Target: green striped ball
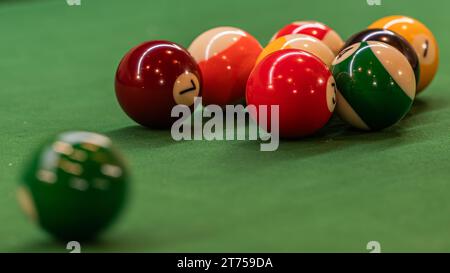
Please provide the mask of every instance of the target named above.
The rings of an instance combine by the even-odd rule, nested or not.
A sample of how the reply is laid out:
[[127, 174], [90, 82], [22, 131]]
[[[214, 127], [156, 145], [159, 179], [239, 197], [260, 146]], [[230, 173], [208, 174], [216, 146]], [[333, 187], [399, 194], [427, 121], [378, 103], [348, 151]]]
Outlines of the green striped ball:
[[340, 52], [332, 64], [332, 72], [336, 81], [337, 89], [337, 112], [342, 119], [357, 128], [365, 130], [380, 130], [392, 126], [401, 120], [410, 110], [415, 97], [416, 87], [416, 81], [413, 69], [405, 56], [395, 48], [387, 44], [374, 41], [369, 41], [351, 45]]

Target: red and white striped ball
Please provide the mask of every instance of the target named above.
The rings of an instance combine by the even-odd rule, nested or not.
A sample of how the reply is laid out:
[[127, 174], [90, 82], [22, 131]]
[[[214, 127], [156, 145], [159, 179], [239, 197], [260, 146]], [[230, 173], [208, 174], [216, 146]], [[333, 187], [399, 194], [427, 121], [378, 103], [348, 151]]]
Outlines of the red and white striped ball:
[[246, 32], [240, 29], [232, 27], [217, 27], [204, 32], [193, 41], [188, 50], [197, 62], [201, 70], [203, 81], [202, 97], [204, 105], [215, 105], [224, 106], [230, 104], [234, 104], [243, 100], [245, 96], [246, 83], [259, 55], [262, 51], [262, 47], [258, 41], [252, 36]]
[[332, 29], [328, 26], [320, 22], [312, 21], [297, 21], [299, 22], [294, 22], [287, 25], [280, 30], [273, 36], [272, 41], [280, 37], [292, 34], [302, 34], [311, 36], [316, 38], [320, 40], [326, 44], [333, 52], [336, 56], [338, 54], [344, 45], [344, 42], [337, 32]]

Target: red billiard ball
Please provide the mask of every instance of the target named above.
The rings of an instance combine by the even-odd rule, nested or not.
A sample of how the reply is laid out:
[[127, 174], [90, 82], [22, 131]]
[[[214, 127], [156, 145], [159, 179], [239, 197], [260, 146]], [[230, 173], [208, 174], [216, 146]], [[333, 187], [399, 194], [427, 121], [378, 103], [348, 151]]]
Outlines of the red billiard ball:
[[145, 127], [158, 128], [165, 128], [170, 127], [177, 118], [171, 118], [171, 109], [176, 105], [185, 105], [192, 108], [194, 104], [194, 98], [200, 96], [201, 92], [201, 75], [197, 64], [193, 58], [186, 49], [172, 42], [166, 41], [150, 41], [141, 44], [130, 50], [123, 58], [118, 67], [115, 80], [115, 85], [116, 95], [120, 105], [127, 115], [136, 122]]
[[277, 32], [272, 39], [273, 40], [283, 36], [294, 34], [302, 34], [314, 37], [323, 42], [332, 50], [335, 55], [339, 53], [345, 43], [342, 39], [333, 29], [326, 25], [320, 22], [312, 21], [299, 21], [287, 25]]
[[[271, 54], [255, 67], [248, 80], [246, 94], [247, 104], [257, 106], [257, 112], [253, 112], [252, 119], [259, 121], [257, 117], [260, 116], [260, 106], [265, 106], [279, 105], [279, 129], [280, 137], [287, 138], [296, 138], [311, 135], [323, 127], [329, 120], [335, 107], [336, 101], [335, 81], [331, 73], [324, 63], [313, 55], [305, 51], [293, 49], [284, 49]], [[268, 127], [263, 124], [258, 125], [270, 132], [272, 128], [270, 110], [267, 115]]]
[[239, 102], [243, 100], [245, 96], [245, 86], [251, 71], [255, 64], [258, 57], [262, 50], [260, 43], [252, 36], [243, 30], [231, 27], [219, 27], [204, 32], [193, 41], [188, 50], [198, 63], [203, 77], [203, 86], [202, 97], [204, 106], [212, 104], [222, 106]]

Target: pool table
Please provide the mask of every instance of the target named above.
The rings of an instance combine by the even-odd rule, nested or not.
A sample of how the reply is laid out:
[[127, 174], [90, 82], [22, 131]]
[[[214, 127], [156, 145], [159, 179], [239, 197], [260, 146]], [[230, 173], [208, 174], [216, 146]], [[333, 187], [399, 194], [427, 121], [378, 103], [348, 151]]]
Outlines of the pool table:
[[[448, 16], [450, 2], [438, 0], [420, 1], [399, 0], [382, 2], [381, 6], [369, 6], [366, 0], [329, 1], [283, 0], [263, 0], [157, 1], [81, 0], [81, 6], [69, 6], [65, 0], [0, 1], [0, 86], [0, 252], [68, 252], [64, 243], [56, 241], [29, 221], [21, 211], [16, 200], [16, 190], [22, 175], [24, 164], [41, 143], [58, 132], [73, 130], [93, 131], [109, 136], [121, 150], [128, 161], [131, 173], [129, 202], [117, 223], [97, 240], [82, 245], [83, 252], [369, 252], [366, 245], [371, 241], [379, 242], [382, 252], [450, 252], [450, 82]], [[225, 25], [238, 27], [252, 33], [264, 46], [279, 28], [294, 20], [318, 20], [330, 25], [345, 39], [364, 28], [377, 19], [392, 14], [402, 14], [414, 17], [425, 23], [435, 34], [441, 48], [441, 65], [433, 84], [417, 98], [410, 113], [394, 127], [378, 132], [364, 132], [349, 128], [335, 116], [318, 135], [293, 141], [282, 141], [276, 152], [261, 152], [256, 141], [173, 141], [169, 130], [151, 130], [138, 126], [123, 113], [115, 97], [114, 78], [119, 61], [129, 49], [144, 41], [158, 39], [170, 40], [187, 47], [198, 34], [210, 28]]]

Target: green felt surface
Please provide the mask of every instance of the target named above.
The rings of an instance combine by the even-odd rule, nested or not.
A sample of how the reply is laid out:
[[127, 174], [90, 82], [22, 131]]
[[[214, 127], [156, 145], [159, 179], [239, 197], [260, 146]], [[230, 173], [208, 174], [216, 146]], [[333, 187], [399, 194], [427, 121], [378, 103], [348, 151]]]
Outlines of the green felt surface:
[[[450, 3], [442, 0], [419, 1], [400, 0], [383, 2], [382, 7], [369, 7], [364, 0], [330, 1], [326, 0], [310, 1], [237, 1], [141, 1], [82, 0], [82, 7], [68, 7], [64, 0], [44, 1], [0, 1], [0, 127], [0, 251], [12, 252], [29, 251], [66, 251], [64, 245], [56, 243], [23, 216], [15, 199], [15, 191], [23, 164], [38, 144], [57, 132], [78, 129], [100, 132], [109, 135], [124, 152], [132, 167], [132, 199], [119, 223], [97, 242], [84, 245], [82, 251], [193, 252], [231, 251], [281, 252], [334, 251], [366, 252], [367, 241], [375, 240], [381, 243], [383, 252], [450, 251], [450, 104], [448, 12]], [[294, 20], [315, 19], [331, 25], [344, 37], [348, 37], [382, 16], [400, 13], [413, 16], [425, 22], [434, 32], [440, 44], [442, 61], [438, 76], [432, 85], [416, 102], [411, 113], [398, 125], [382, 132], [366, 133], [350, 130], [335, 119], [320, 136], [297, 141], [282, 142], [279, 151], [271, 153], [260, 153], [258, 143], [245, 141], [219, 142], [173, 142], [168, 131], [151, 131], [138, 127], [122, 113], [115, 99], [113, 84], [116, 67], [122, 56], [129, 48], [145, 40], [168, 39], [187, 46], [194, 37], [211, 26], [228, 25], [240, 27], [255, 35], [262, 43], [266, 43], [277, 29]]]

